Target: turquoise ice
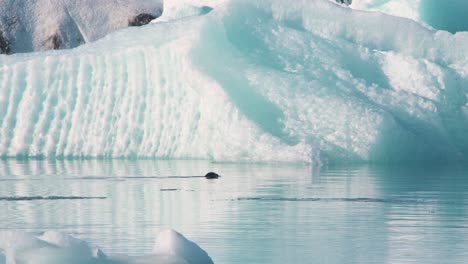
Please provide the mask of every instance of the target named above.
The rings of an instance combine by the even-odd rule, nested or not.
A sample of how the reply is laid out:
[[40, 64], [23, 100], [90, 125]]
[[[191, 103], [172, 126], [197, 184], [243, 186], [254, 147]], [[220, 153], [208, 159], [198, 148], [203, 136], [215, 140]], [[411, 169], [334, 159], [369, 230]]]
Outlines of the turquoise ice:
[[444, 1], [432, 0], [353, 0], [352, 8], [379, 11], [398, 16], [410, 18], [429, 26], [439, 30], [445, 30], [454, 33], [468, 30], [468, 23], [466, 17], [468, 10], [468, 2], [461, 0], [448, 0]]
[[358, 11], [323, 0], [285, 2], [277, 0], [246, 1], [240, 0], [217, 5], [210, 13], [150, 25], [142, 28], [122, 30], [95, 43], [72, 50], [0, 57], [0, 157], [104, 157], [208, 159], [217, 161], [358, 162], [465, 161], [468, 157], [468, 56], [468, 33], [451, 34], [444, 31], [436, 31], [409, 19], [373, 12]]

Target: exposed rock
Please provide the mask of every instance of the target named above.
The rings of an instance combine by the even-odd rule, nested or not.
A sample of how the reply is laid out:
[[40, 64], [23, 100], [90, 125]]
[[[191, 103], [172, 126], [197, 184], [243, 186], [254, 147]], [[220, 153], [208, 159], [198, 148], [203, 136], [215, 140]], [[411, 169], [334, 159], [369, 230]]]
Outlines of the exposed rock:
[[54, 34], [54, 35], [50, 37], [46, 40], [45, 47], [49, 48], [47, 49], [52, 49], [56, 50], [61, 48], [62, 44], [62, 42], [59, 35], [58, 34]]
[[9, 42], [4, 35], [2, 31], [0, 31], [0, 54], [9, 54], [10, 52], [10, 47]]
[[350, 5], [352, 4], [352, 0], [335, 0], [336, 2], [341, 4]]
[[149, 23], [157, 17], [153, 15], [145, 13], [143, 13], [138, 15], [129, 21], [128, 25], [131, 26], [141, 26], [145, 25]]

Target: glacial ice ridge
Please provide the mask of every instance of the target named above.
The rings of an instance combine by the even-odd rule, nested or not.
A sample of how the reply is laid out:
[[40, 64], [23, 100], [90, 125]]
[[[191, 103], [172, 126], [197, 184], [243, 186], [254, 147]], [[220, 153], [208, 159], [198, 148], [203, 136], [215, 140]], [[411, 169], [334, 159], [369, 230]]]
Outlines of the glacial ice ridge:
[[468, 157], [468, 34], [431, 30], [412, 20], [380, 13], [355, 10], [324, 0], [305, 0], [293, 1], [268, 0], [250, 1], [239, 0], [220, 3], [212, 12], [124, 30], [112, 34], [95, 43], [72, 50], [8, 56], [0, 56], [0, 157], [33, 157], [66, 158], [99, 157], [206, 159], [218, 161], [347, 162], [467, 161]]

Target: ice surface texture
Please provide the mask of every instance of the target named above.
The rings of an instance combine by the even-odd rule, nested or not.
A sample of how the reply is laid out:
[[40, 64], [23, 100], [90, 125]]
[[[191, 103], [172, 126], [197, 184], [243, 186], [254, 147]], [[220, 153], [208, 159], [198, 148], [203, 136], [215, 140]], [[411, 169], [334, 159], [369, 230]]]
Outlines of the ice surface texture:
[[468, 34], [433, 31], [411, 20], [373, 12], [358, 11], [323, 0], [282, 1], [278, 0], [243, 1], [239, 0], [219, 5], [209, 14], [120, 31], [97, 42], [74, 50], [0, 57], [0, 157], [101, 157], [192, 158], [222, 161], [276, 161], [299, 162], [324, 161], [391, 162], [468, 160], [468, 44]]
[[43, 50], [75, 47], [81, 44], [96, 40], [111, 32], [121, 28], [128, 27], [131, 21], [139, 14], [150, 14], [156, 17], [162, 13], [163, 5], [162, 0], [82, 0], [78, 1], [72, 0], [0, 0], [0, 53], [9, 53], [28, 52], [36, 50]]
[[436, 29], [449, 31], [453, 33], [464, 31], [468, 31], [468, 21], [467, 17], [468, 11], [468, 2], [463, 0], [448, 0], [444, 1], [436, 0], [354, 0], [352, 6], [354, 8], [368, 10], [378, 10], [390, 14], [398, 16], [410, 18], [428, 25]]
[[420, 12], [421, 0], [354, 0], [350, 7], [365, 10], [377, 10], [389, 14], [402, 17], [410, 18], [417, 21], [421, 21], [421, 16]]
[[173, 230], [165, 230], [160, 233], [156, 240], [154, 249], [151, 255], [143, 257], [124, 258], [126, 257], [113, 258], [104, 254], [99, 248], [84, 241], [65, 234], [54, 231], [47, 231], [40, 235], [36, 235], [17, 231], [0, 231], [0, 264], [79, 264], [124, 264], [128, 263], [155, 264], [213, 264], [213, 262], [206, 252], [194, 243], [188, 240], [181, 234]]

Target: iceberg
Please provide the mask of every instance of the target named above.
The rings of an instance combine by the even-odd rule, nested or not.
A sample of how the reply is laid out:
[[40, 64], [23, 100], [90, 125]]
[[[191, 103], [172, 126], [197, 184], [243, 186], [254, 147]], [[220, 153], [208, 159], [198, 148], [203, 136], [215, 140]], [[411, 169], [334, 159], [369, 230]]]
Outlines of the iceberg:
[[170, 19], [138, 28], [129, 28], [109, 35], [99, 41], [70, 50], [0, 56], [0, 157], [95, 158], [122, 158], [206, 159], [218, 161], [253, 162], [376, 162], [467, 161], [468, 155], [468, 33], [451, 34], [444, 31], [435, 31], [413, 20], [381, 13], [356, 10], [327, 0], [302, 0], [291, 2], [277, 0], [239, 1], [218, 3], [211, 12]]
[[212, 264], [213, 262], [206, 252], [196, 244], [188, 240], [181, 234], [173, 230], [164, 230], [157, 237], [154, 251], [149, 256], [135, 257], [120, 257], [116, 258], [105, 255], [98, 247], [94, 246], [87, 242], [57, 231], [47, 231], [40, 235], [18, 231], [0, 231], [0, 264], [14, 264], [18, 263], [27, 264], [61, 264], [65, 263], [74, 264], [128, 264], [132, 263], [151, 264]]
[[173, 230], [165, 230], [160, 233], [155, 241], [155, 245], [153, 250], [153, 254], [158, 255], [166, 255], [177, 256], [180, 258], [185, 259], [187, 263], [200, 264], [213, 264], [212, 260], [205, 251], [196, 244], [192, 242], [187, 239], [182, 235], [178, 233]]

